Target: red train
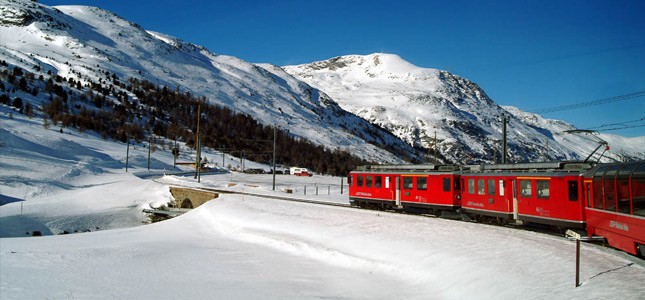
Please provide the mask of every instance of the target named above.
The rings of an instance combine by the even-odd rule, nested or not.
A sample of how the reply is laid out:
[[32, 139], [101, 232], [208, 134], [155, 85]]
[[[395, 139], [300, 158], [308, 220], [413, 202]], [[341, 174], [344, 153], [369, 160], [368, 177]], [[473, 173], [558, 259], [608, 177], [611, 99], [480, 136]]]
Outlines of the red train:
[[588, 235], [604, 237], [610, 245], [635, 255], [645, 255], [645, 161], [622, 164], [603, 164], [596, 166], [586, 163], [566, 162], [486, 165], [470, 166], [402, 165], [372, 166], [361, 166], [348, 175], [350, 203], [362, 207], [401, 210], [440, 215], [457, 215], [463, 218], [489, 222], [522, 224], [527, 223], [542, 224], [587, 231]]

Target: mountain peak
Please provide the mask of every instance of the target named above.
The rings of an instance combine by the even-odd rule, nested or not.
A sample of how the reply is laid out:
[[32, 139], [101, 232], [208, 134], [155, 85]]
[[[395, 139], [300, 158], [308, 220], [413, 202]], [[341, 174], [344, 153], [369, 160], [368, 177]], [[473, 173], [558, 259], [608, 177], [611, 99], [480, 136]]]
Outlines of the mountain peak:
[[48, 23], [50, 27], [60, 29], [68, 29], [71, 27], [59, 17], [63, 15], [63, 14], [55, 8], [50, 8], [32, 1], [21, 1], [16, 1], [10, 5], [4, 5], [0, 6], [0, 26], [5, 27], [25, 27], [38, 22]]
[[364, 73], [369, 77], [374, 78], [380, 75], [384, 75], [388, 76], [393, 74], [399, 76], [403, 75], [410, 76], [414, 74], [418, 75], [422, 74], [426, 76], [430, 73], [434, 73], [438, 70], [432, 69], [426, 69], [414, 65], [395, 54], [381, 53], [374, 53], [367, 55], [348, 55], [335, 57], [327, 60], [319, 61], [308, 64], [296, 66], [286, 66], [289, 67], [302, 67], [308, 69], [308, 71], [329, 72], [344, 72], [342, 71], [350, 72], [359, 70]]

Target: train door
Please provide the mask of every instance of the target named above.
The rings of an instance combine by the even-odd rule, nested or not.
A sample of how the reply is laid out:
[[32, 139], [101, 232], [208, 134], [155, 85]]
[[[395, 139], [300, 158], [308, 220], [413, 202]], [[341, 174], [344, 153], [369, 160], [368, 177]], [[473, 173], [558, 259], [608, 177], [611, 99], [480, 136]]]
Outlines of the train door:
[[536, 217], [543, 217], [550, 218], [552, 209], [548, 206], [544, 206], [548, 203], [548, 199], [550, 192], [549, 188], [551, 179], [547, 177], [517, 177], [516, 182], [517, 180], [517, 216], [519, 220]]
[[401, 194], [401, 201], [404, 202], [417, 202], [416, 197], [417, 193], [415, 192], [414, 185], [416, 176], [401, 176], [401, 180], [398, 181], [402, 184], [400, 184]]
[[506, 209], [505, 213], [509, 214], [513, 214], [513, 218], [514, 220], [514, 215], [516, 204], [515, 206], [513, 195], [512, 180], [504, 178], [500, 178], [498, 181], [499, 197]]
[[512, 198], [513, 218], [514, 220], [518, 220], [518, 192], [517, 194], [518, 189], [517, 186], [518, 184], [516, 179], [512, 179], [514, 180], [511, 180], [512, 186], [512, 192], [511, 194]]
[[592, 208], [593, 199], [592, 196], [593, 195], [591, 191], [592, 180], [588, 180], [586, 179], [585, 178], [584, 183], [583, 199], [585, 202], [585, 206]]
[[[394, 178], [395, 186], [395, 197], [396, 205], [399, 209], [401, 206], [401, 184], [400, 177], [396, 177]], [[389, 179], [389, 177], [387, 178]], [[389, 182], [389, 180], [387, 181]]]

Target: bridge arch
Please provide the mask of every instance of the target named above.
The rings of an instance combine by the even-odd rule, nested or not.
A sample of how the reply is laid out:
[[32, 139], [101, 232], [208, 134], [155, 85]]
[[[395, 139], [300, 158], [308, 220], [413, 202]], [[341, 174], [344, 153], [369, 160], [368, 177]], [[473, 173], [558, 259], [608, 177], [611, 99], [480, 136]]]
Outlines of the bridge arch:
[[193, 208], [193, 204], [191, 200], [189, 198], [185, 198], [181, 203], [181, 207], [179, 208], [184, 208], [191, 209]]

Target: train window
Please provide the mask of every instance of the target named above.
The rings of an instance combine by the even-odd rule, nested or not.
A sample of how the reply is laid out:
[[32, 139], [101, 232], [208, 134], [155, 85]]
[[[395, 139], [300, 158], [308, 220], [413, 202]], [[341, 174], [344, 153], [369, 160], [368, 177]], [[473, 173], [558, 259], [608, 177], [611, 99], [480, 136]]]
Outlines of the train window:
[[592, 198], [593, 196], [591, 192], [591, 183], [587, 182], [585, 182], [583, 186], [584, 198], [585, 199], [587, 200], [587, 207], [592, 207]]
[[468, 185], [468, 193], [470, 194], [474, 194], [475, 192], [475, 183], [474, 179], [470, 178], [467, 183]]
[[417, 177], [417, 190], [427, 190], [427, 177]]
[[622, 165], [612, 165], [606, 172], [603, 179], [603, 184], [605, 200], [605, 209], [611, 211], [616, 211], [617, 206], [616, 203], [615, 182], [617, 173], [619, 169], [620, 169]]
[[484, 188], [485, 190], [484, 183], [484, 179], [478, 179], [477, 182], [477, 191], [478, 195], [484, 195], [485, 193]]
[[578, 182], [576, 181], [570, 180], [572, 181], [568, 181], [568, 197], [569, 201], [577, 201], [579, 197], [579, 195]]
[[366, 187], [372, 187], [372, 184], [373, 180], [372, 176], [366, 176]]
[[381, 188], [382, 186], [382, 177], [380, 176], [375, 176], [374, 179], [374, 186], [377, 188]]
[[616, 196], [617, 200], [618, 212], [627, 214], [631, 214], [631, 208], [629, 186], [629, 178], [637, 164], [626, 164], [618, 173], [616, 177]]
[[[461, 181], [457, 178], [458, 179], [454, 180], [454, 190], [456, 191], [460, 191], [461, 189]], [[448, 180], [450, 180], [449, 177]]]
[[488, 195], [496, 195], [496, 183], [494, 179], [488, 179]]
[[385, 188], [390, 188], [390, 178], [391, 177], [387, 176], [385, 178]]
[[[449, 192], [451, 189], [450, 178], [446, 177], [444, 177], [443, 180], [443, 191], [445, 192]], [[458, 184], [458, 180], [455, 180], [456, 184]]]
[[632, 202], [634, 214], [641, 216], [645, 216], [645, 163], [641, 163], [633, 172], [631, 181], [632, 187]]
[[604, 197], [602, 189], [602, 177], [605, 171], [608, 167], [606, 166], [597, 168], [599, 169], [594, 173], [592, 186], [593, 200], [593, 207], [597, 209], [604, 209]]
[[536, 184], [537, 198], [544, 199], [548, 199], [550, 195], [550, 185], [548, 180], [536, 180]]
[[499, 192], [500, 196], [504, 196], [505, 194], [505, 185], [504, 180], [499, 180]]
[[356, 181], [357, 181], [356, 183], [358, 187], [362, 187], [363, 185], [363, 176], [359, 176], [361, 175], [357, 176]]
[[403, 188], [406, 189], [412, 189], [413, 187], [413, 177], [403, 177]]
[[520, 180], [520, 195], [525, 198], [529, 198], [532, 197], [532, 188], [531, 181], [529, 180]]

